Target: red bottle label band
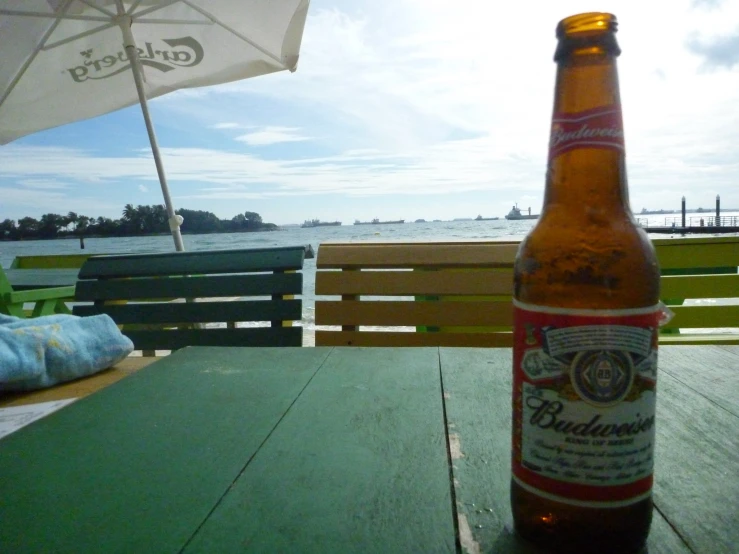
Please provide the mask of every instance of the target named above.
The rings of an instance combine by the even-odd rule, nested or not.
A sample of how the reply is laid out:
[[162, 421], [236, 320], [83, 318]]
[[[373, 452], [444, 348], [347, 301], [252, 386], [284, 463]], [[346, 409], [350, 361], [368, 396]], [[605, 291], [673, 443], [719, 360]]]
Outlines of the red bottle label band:
[[611, 105], [580, 112], [570, 113], [557, 113], [553, 115], [549, 149], [549, 161], [564, 153], [577, 148], [610, 148], [624, 151], [624, 133], [620, 105]]
[[661, 310], [659, 306], [633, 310], [603, 311], [554, 309], [514, 303], [513, 418], [513, 437], [512, 460], [513, 478], [524, 488], [540, 496], [573, 505], [600, 507], [612, 507], [628, 505], [648, 496], [651, 492], [655, 430], [655, 404], [657, 369], [657, 332]]

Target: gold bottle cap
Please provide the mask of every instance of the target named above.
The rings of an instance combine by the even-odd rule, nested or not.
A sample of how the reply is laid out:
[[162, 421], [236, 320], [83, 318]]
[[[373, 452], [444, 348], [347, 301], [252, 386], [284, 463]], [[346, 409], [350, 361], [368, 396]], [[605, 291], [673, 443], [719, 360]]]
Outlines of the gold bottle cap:
[[617, 20], [615, 15], [607, 13], [595, 12], [591, 12], [574, 15], [566, 18], [559, 22], [556, 32], [557, 39], [568, 37], [574, 38], [589, 34], [597, 34], [609, 31], [612, 32], [617, 32]]
[[617, 30], [617, 20], [615, 15], [607, 13], [595, 12], [588, 12], [567, 17], [559, 22], [556, 29], [556, 36], [558, 40], [558, 46], [556, 50], [554, 59], [558, 62], [573, 54], [610, 54], [617, 56], [621, 53], [614, 35]]

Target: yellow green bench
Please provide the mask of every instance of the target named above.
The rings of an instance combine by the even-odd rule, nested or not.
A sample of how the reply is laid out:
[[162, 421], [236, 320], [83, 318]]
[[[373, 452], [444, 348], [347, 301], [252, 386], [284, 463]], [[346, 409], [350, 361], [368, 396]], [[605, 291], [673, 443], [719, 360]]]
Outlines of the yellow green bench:
[[[315, 320], [317, 346], [510, 346], [512, 342], [512, 268], [518, 242], [474, 241], [452, 242], [389, 242], [321, 243], [317, 257]], [[703, 237], [698, 238], [654, 240], [663, 275], [661, 279], [661, 298], [676, 315], [660, 333], [660, 342], [667, 344], [739, 344], [739, 237]]]
[[[739, 236], [727, 237], [710, 237], [675, 239], [659, 239], [654, 241], [657, 251], [662, 272], [661, 287], [661, 299], [675, 313], [675, 317], [661, 330], [660, 342], [666, 344], [739, 344], [739, 274], [736, 269], [739, 264]], [[685, 305], [685, 300], [691, 300], [690, 305]]]
[[[60, 313], [71, 313], [68, 303], [74, 300], [75, 286], [77, 271], [92, 254], [40, 255], [17, 255], [6, 270], [0, 269], [0, 313], [22, 317], [35, 317]], [[21, 285], [14, 285], [13, 281], [24, 283]]]

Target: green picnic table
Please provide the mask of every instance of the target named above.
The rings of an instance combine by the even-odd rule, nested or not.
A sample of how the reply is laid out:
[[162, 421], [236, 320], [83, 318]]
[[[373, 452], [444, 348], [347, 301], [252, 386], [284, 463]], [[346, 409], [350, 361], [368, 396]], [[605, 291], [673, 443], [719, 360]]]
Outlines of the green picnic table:
[[69, 268], [61, 269], [47, 269], [43, 268], [25, 269], [4, 269], [0, 266], [0, 313], [20, 317], [35, 317], [60, 313], [71, 313], [66, 303], [74, 298], [78, 269]]
[[[257, 348], [189, 347], [177, 352], [0, 440], [0, 552], [114, 552], [213, 553], [236, 552], [538, 552], [513, 535], [509, 508], [511, 391], [511, 350], [506, 348], [407, 348], [299, 347]], [[731, 553], [739, 542], [739, 346], [673, 346], [661, 348], [653, 520], [648, 553]]]

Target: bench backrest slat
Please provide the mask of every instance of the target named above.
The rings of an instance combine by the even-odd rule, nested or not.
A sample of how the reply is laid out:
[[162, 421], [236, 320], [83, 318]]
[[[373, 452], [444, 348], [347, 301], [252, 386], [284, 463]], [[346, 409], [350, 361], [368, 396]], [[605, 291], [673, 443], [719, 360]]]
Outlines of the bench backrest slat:
[[511, 328], [512, 324], [512, 306], [510, 300], [506, 302], [494, 302], [483, 300], [431, 302], [399, 301], [323, 301], [321, 305], [321, 325], [410, 326], [445, 326], [494, 327], [499, 326]]
[[150, 299], [180, 297], [221, 297], [302, 294], [303, 273], [280, 273], [276, 274], [198, 275], [181, 278], [174, 277], [165, 279], [159, 277], [149, 278], [117, 279], [84, 280], [79, 282], [76, 291], [76, 297], [79, 301]]
[[74, 312], [78, 315], [93, 315], [97, 313], [107, 313], [119, 324], [156, 324], [273, 321], [280, 320], [299, 320], [302, 316], [302, 302], [298, 300], [287, 300], [212, 302], [148, 302], [104, 305], [81, 305]]
[[672, 298], [691, 299], [732, 298], [739, 296], [739, 274], [721, 274], [719, 275], [700, 275], [662, 276], [661, 281], [661, 297], [668, 299]]
[[14, 269], [79, 269], [87, 259], [95, 254], [86, 253], [84, 254], [43, 255], [19, 255], [14, 258], [10, 267]]
[[321, 251], [317, 260], [317, 267], [324, 269], [336, 268], [345, 269], [359, 268], [367, 269], [407, 268], [411, 267], [440, 268], [512, 267], [512, 262], [518, 248], [518, 242], [497, 242], [495, 248], [491, 249], [490, 242], [468, 242], [421, 243], [324, 243], [320, 245]]
[[126, 333], [140, 350], [176, 350], [190, 345], [209, 346], [250, 347], [255, 346], [300, 346], [302, 341], [302, 327], [295, 327], [285, 327], [223, 328], [209, 330], [205, 333], [199, 329], [182, 329], [175, 333], [168, 330], [131, 330]]
[[739, 237], [711, 237], [671, 239], [657, 239], [653, 241], [655, 245], [663, 274], [671, 274], [671, 270], [712, 269], [728, 268], [729, 272], [736, 273], [736, 269], [739, 264]]
[[316, 295], [332, 294], [353, 295], [400, 296], [429, 295], [511, 295], [512, 272], [503, 270], [480, 269], [456, 271], [452, 270], [441, 271], [433, 270], [401, 271], [397, 270], [375, 271], [321, 272], [321, 278], [316, 283]]
[[483, 333], [447, 332], [421, 332], [373, 331], [347, 331], [337, 332], [322, 330], [316, 330], [315, 340], [317, 345], [324, 346], [359, 346], [370, 347], [379, 346], [392, 347], [425, 346], [474, 347], [511, 347], [513, 343], [513, 336], [511, 332], [487, 332]]
[[161, 276], [196, 274], [238, 273], [256, 271], [284, 271], [301, 269], [305, 255], [305, 247], [281, 247], [283, 248], [182, 252], [96, 256], [86, 260], [79, 274], [79, 279]]
[[[706, 306], [671, 306], [670, 309], [675, 313], [675, 317], [663, 327], [666, 329], [674, 329], [683, 328], [688, 329], [711, 328], [735, 328], [739, 327], [739, 305], [708, 305]], [[739, 341], [739, 334], [737, 338]]]

